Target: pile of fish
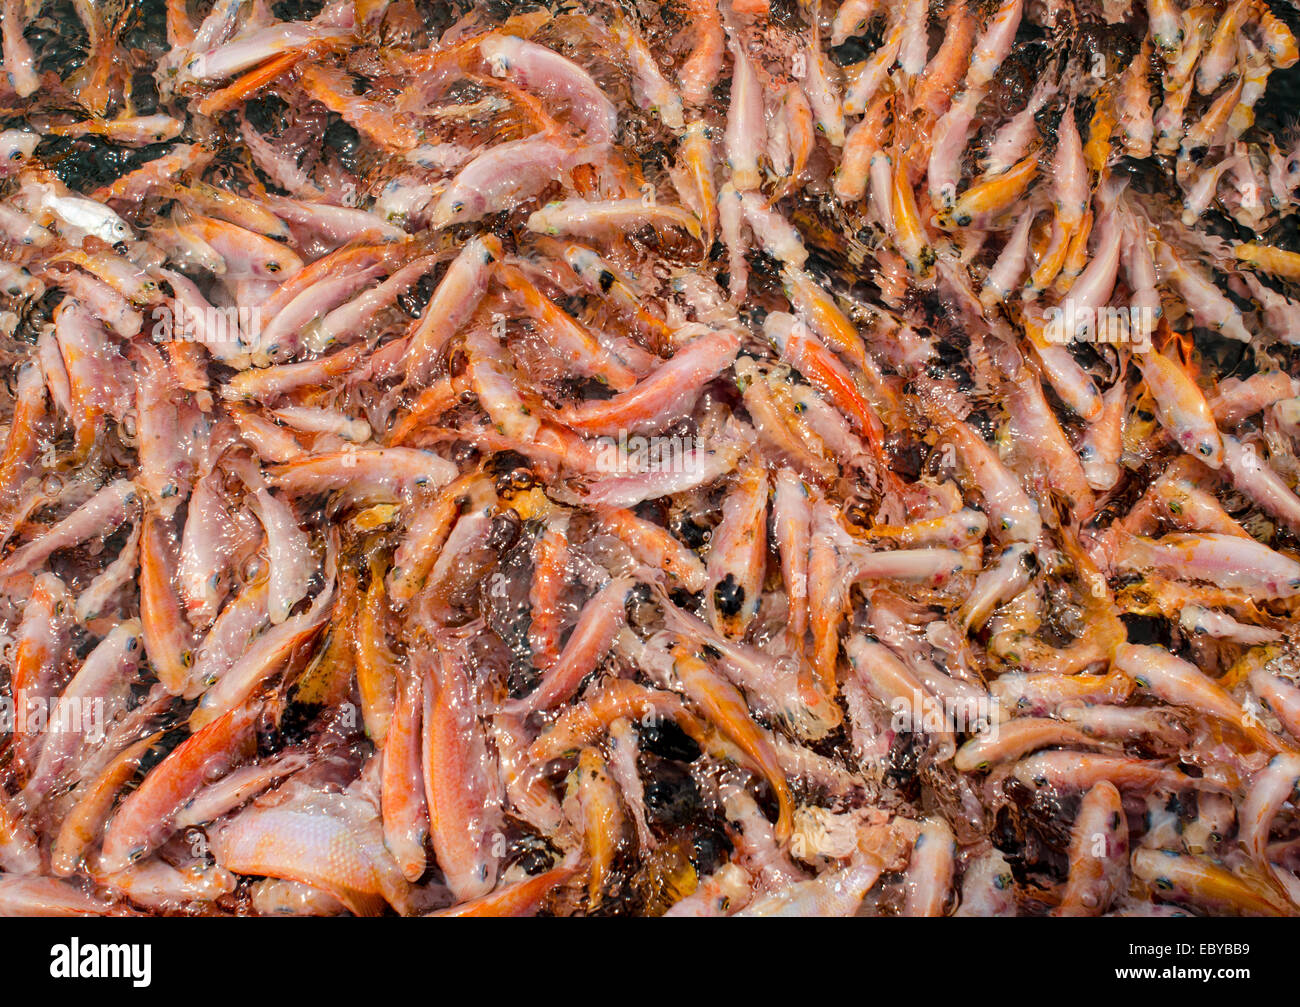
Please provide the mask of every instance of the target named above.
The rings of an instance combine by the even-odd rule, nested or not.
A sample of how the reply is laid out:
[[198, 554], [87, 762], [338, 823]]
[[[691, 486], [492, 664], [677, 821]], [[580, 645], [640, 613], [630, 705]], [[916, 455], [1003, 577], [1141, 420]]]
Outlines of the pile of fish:
[[1300, 915], [1300, 224], [1297, 9], [1267, 0], [682, 0], [537, 6], [498, 0], [3, 0], [0, 159], [0, 417], [0, 915]]

